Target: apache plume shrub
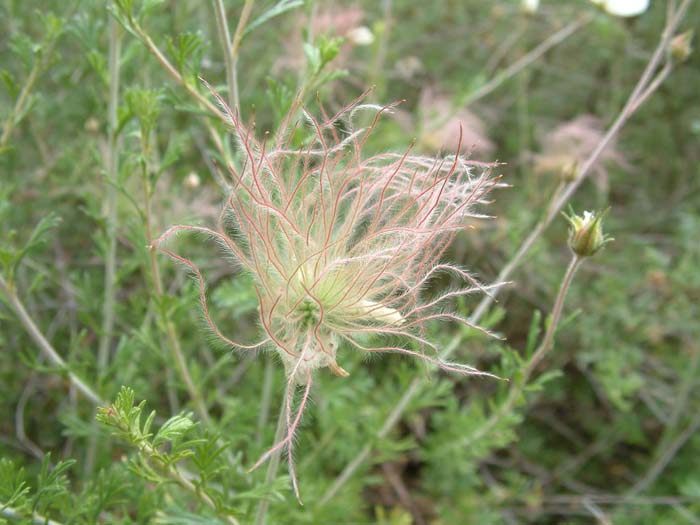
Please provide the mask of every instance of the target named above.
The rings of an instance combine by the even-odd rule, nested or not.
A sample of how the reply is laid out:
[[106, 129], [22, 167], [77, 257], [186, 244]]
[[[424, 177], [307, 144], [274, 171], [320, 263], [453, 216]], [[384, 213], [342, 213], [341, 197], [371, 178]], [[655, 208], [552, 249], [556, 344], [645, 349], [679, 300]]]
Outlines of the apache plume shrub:
[[[413, 355], [451, 372], [488, 375], [466, 365], [445, 363], [436, 356], [438, 350], [423, 334], [426, 323], [433, 320], [448, 320], [470, 325], [469, 321], [445, 308], [450, 299], [485, 289], [461, 267], [439, 262], [454, 237], [475, 214], [474, 208], [495, 184], [490, 175], [492, 165], [468, 161], [458, 154], [441, 159], [386, 153], [364, 158], [362, 150], [380, 115], [392, 108], [360, 104], [361, 98], [331, 117], [315, 118], [305, 110], [293, 109], [274, 138], [259, 141], [217, 95], [228, 116], [243, 159], [239, 168], [229, 167], [232, 188], [218, 221], [218, 230], [192, 226], [173, 226], [154, 242], [154, 246], [189, 267], [197, 277], [204, 315], [214, 333], [232, 346], [249, 350], [266, 346], [275, 350], [284, 364], [288, 378], [286, 410], [288, 435], [260, 458], [255, 468], [286, 445], [294, 488], [298, 494], [292, 459], [292, 439], [307, 401], [315, 370], [326, 368], [340, 376], [348, 375], [341, 365], [340, 345], [368, 352], [395, 352]], [[200, 232], [213, 236], [254, 279], [259, 302], [259, 318], [265, 338], [255, 344], [245, 344], [228, 339], [215, 325], [208, 311], [203, 277], [193, 262], [160, 245], [171, 235], [182, 230]], [[455, 275], [463, 285], [428, 300], [423, 297], [425, 285], [440, 271]], [[373, 122], [363, 129], [352, 130], [352, 122], [359, 113], [374, 112]], [[304, 392], [294, 415], [292, 410], [294, 385], [304, 385]], [[311, 136], [299, 149], [290, 144], [302, 130]], [[297, 123], [292, 115], [302, 115]]]

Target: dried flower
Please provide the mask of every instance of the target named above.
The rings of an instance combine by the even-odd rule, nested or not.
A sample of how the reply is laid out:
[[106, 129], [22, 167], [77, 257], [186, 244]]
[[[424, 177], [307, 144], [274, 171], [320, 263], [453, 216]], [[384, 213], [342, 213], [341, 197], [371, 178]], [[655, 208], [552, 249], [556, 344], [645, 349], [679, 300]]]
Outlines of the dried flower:
[[418, 126], [420, 131], [419, 145], [426, 150], [431, 152], [446, 151], [453, 153], [459, 150], [465, 150], [487, 156], [491, 155], [495, 146], [488, 136], [485, 123], [473, 112], [465, 108], [456, 108], [452, 98], [443, 94], [434, 86], [424, 87], [421, 93], [418, 105], [420, 109], [420, 119]]
[[[592, 115], [583, 114], [563, 123], [541, 136], [542, 152], [534, 156], [534, 170], [536, 174], [554, 173], [565, 179], [575, 178], [580, 165], [589, 157], [603, 138], [605, 131], [603, 123], [600, 119]], [[593, 178], [597, 186], [603, 191], [607, 190], [608, 182], [608, 167], [614, 165], [626, 168], [628, 164], [623, 155], [617, 148], [615, 143], [611, 142], [600, 155], [598, 160], [592, 168]]]
[[[491, 165], [468, 161], [458, 154], [442, 159], [386, 153], [363, 159], [363, 147], [381, 114], [392, 108], [362, 105], [359, 100], [322, 121], [301, 110], [309, 139], [297, 150], [290, 145], [293, 136], [299, 136], [299, 123], [291, 122], [294, 109], [273, 140], [260, 140], [217, 98], [227, 113], [243, 158], [241, 167], [230, 167], [232, 189], [218, 222], [218, 230], [192, 226], [173, 226], [154, 242], [155, 247], [189, 267], [197, 276], [204, 316], [214, 332], [226, 342], [241, 349], [273, 348], [281, 358], [287, 372], [287, 436], [259, 459], [254, 468], [286, 445], [294, 488], [298, 492], [292, 459], [292, 440], [308, 398], [314, 372], [325, 367], [341, 377], [348, 374], [338, 363], [340, 347], [353, 348], [368, 352], [394, 352], [415, 356], [448, 371], [466, 374], [490, 375], [466, 365], [447, 363], [425, 352], [437, 353], [437, 347], [423, 336], [426, 323], [432, 320], [448, 320], [472, 326], [470, 322], [444, 306], [453, 298], [485, 290], [465, 269], [439, 261], [455, 235], [462, 230], [495, 182], [490, 175]], [[218, 240], [254, 280], [259, 302], [259, 318], [265, 337], [256, 344], [242, 344], [223, 335], [209, 315], [203, 278], [195, 263], [161, 246], [173, 233], [184, 231], [204, 232]], [[462, 283], [458, 288], [426, 300], [423, 291], [427, 283], [439, 272], [451, 273]], [[355, 114], [368, 111], [377, 113], [370, 127], [349, 132]], [[305, 385], [296, 414], [291, 413], [295, 385]], [[376, 336], [385, 336], [391, 341], [374, 346]]]

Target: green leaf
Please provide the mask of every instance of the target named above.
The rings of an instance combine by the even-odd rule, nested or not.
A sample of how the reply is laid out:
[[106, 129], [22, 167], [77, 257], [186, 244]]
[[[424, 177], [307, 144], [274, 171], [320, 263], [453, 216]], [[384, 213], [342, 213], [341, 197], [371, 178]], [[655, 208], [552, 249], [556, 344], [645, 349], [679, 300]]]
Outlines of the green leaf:
[[46, 236], [50, 231], [55, 229], [60, 224], [61, 219], [52, 212], [40, 220], [33, 230], [24, 246], [19, 251], [15, 253], [12, 262], [12, 266], [9, 271], [10, 279], [15, 274], [23, 259], [29, 254], [42, 246], [46, 240]]
[[2, 70], [0, 73], [0, 77], [7, 91], [9, 96], [12, 100], [16, 99], [19, 93], [20, 88], [12, 74], [6, 70]]
[[29, 488], [25, 480], [25, 474], [24, 469], [16, 467], [14, 463], [8, 459], [2, 458], [0, 461], [0, 510], [10, 506], [15, 507], [21, 507], [25, 503]]
[[172, 417], [163, 424], [153, 440], [153, 445], [157, 447], [167, 441], [172, 441], [177, 439], [184, 435], [184, 434], [196, 424], [192, 421], [190, 414], [183, 414], [185, 413]]

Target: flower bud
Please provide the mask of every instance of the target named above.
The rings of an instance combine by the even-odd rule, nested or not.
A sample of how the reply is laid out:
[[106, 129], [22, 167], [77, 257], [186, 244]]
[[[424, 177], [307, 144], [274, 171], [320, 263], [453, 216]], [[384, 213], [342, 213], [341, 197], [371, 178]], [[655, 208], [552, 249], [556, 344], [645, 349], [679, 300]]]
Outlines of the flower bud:
[[693, 36], [693, 30], [688, 30], [673, 37], [670, 43], [670, 49], [672, 57], [679, 62], [683, 62], [688, 59], [692, 51], [691, 43]]
[[613, 240], [605, 235], [602, 230], [602, 218], [603, 214], [588, 211], [584, 211], [583, 216], [573, 214], [567, 217], [571, 225], [568, 243], [573, 252], [580, 257], [588, 257], [593, 255], [599, 251], [605, 244]]

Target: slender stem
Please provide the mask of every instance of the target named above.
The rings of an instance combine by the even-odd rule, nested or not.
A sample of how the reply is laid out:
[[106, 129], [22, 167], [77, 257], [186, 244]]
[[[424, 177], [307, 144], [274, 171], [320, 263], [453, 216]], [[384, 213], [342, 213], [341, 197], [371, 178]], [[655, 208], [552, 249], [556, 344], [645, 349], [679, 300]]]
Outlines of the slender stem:
[[226, 74], [228, 91], [228, 104], [234, 111], [237, 107], [237, 88], [234, 87], [236, 81], [234, 72], [235, 66], [232, 52], [231, 39], [223, 0], [213, 0], [217, 28], [223, 51]]
[[263, 385], [261, 398], [259, 415], [257, 424], [256, 437], [256, 442], [259, 443], [262, 441], [263, 433], [269, 419], [270, 407], [274, 384], [274, 372], [275, 366], [272, 358], [268, 356], [265, 362]]
[[30, 94], [38, 77], [40, 69], [41, 69], [39, 60], [34, 65], [27, 79], [13, 108], [10, 112], [5, 121], [3, 127], [2, 135], [0, 137], [0, 149], [4, 148], [7, 144], [11, 134], [17, 122], [17, 116], [22, 112]]
[[[37, 58], [34, 63], [27, 79], [22, 88], [13, 108], [9, 113], [3, 125], [0, 137], [0, 152], [8, 144], [11, 134], [18, 122], [18, 117], [25, 111], [27, 103], [30, 101], [30, 95], [39, 76], [46, 65], [60, 34], [56, 32], [48, 33], [41, 44], [41, 49]], [[67, 14], [69, 17], [73, 13], [75, 6], [70, 8]], [[11, 22], [13, 16], [9, 16]]]
[[[283, 397], [281, 402], [275, 435], [273, 443], [280, 443], [284, 437], [286, 429], [286, 406], [287, 402], [292, 402], [288, 398], [288, 388], [285, 388]], [[265, 484], [268, 485], [274, 481], [277, 475], [282, 450], [278, 450], [270, 458], [265, 478]], [[269, 506], [269, 500], [263, 498], [260, 502], [256, 515], [255, 525], [265, 525], [267, 513]]]
[[525, 384], [537, 366], [548, 352], [552, 349], [555, 335], [556, 329], [560, 321], [566, 296], [574, 276], [584, 259], [584, 258], [574, 255], [568, 267], [559, 289], [545, 335], [540, 345], [531, 357], [523, 371], [521, 382]]
[[700, 412], [696, 412], [686, 429], [673, 440], [658, 458], [653, 462], [651, 467], [643, 477], [633, 486], [629, 492], [628, 496], [635, 496], [651, 487], [663, 472], [674, 457], [690, 438], [696, 435], [697, 430], [700, 429]]
[[[113, 183], [118, 177], [119, 159], [118, 114], [120, 74], [121, 29], [115, 18], [110, 18], [109, 25], [109, 60], [108, 140], [105, 163], [106, 172], [109, 184], [105, 184], [106, 192], [106, 220], [107, 250], [105, 264], [104, 289], [101, 333], [98, 347], [97, 364], [98, 383], [102, 382], [109, 360], [109, 353], [113, 334], [114, 320], [116, 264], [117, 240], [116, 236], [117, 224], [117, 187]], [[92, 472], [94, 465], [99, 433], [95, 432], [89, 437], [84, 468], [86, 473]], [[97, 427], [97, 421], [93, 421], [93, 426]]]
[[134, 31], [170, 76], [188, 92], [202, 107], [215, 116], [224, 123], [229, 124], [229, 120], [227, 116], [209, 100], [204, 96], [193, 86], [188, 82], [184, 78], [180, 73], [168, 60], [148, 34], [138, 25], [133, 26]]
[[[576, 178], [565, 187], [560, 193], [556, 194], [544, 218], [534, 226], [530, 233], [523, 241], [513, 257], [500, 272], [496, 282], [505, 282], [524, 258], [530, 249], [569, 200], [590, 172], [592, 167], [613, 138], [617, 135], [629, 118], [640, 106], [638, 102], [640, 94], [647, 98], [650, 94], [648, 88], [656, 71], [667, 52], [670, 41], [687, 10], [692, 0], [684, 0], [675, 12], [670, 14], [659, 43], [628, 100], [611, 127], [587, 160], [581, 167]], [[319, 505], [327, 503], [370, 455], [372, 448], [368, 443], [345, 468], [320, 500]], [[414, 379], [387, 418], [381, 430], [390, 422], [399, 420], [405, 408], [419, 390], [417, 384], [420, 379]], [[490, 295], [484, 297], [468, 320], [473, 323], [478, 323], [497, 297], [500, 289], [496, 288]], [[458, 345], [451, 344], [456, 340], [456, 336], [441, 354], [441, 358], [447, 358]]]
[[[549, 51], [564, 41], [593, 20], [593, 16], [586, 16], [572, 22], [550, 36], [530, 51], [507, 67], [500, 71], [487, 82], [475, 90], [459, 98], [455, 105], [457, 107], [466, 107], [487, 96], [497, 89], [509, 79], [517, 75], [537, 61]], [[432, 122], [428, 130], [434, 130], [444, 125], [451, 115], [449, 114]]]
[[232, 108], [236, 109], [240, 111], [240, 105], [237, 68], [238, 60], [238, 52], [244, 33], [244, 31], [250, 16], [254, 2], [254, 0], [246, 0], [241, 13], [231, 45], [232, 78], [233, 94], [233, 103]]
[[584, 259], [577, 256], [573, 256], [560, 286], [546, 332], [540, 345], [528, 360], [522, 369], [519, 378], [512, 383], [505, 401], [499, 407], [476, 432], [459, 442], [459, 447], [467, 446], [487, 435], [501, 420], [503, 416], [511, 412], [520, 398], [524, 389], [537, 366], [553, 346], [555, 332], [560, 320], [565, 299], [570, 285], [577, 270]]
[[55, 366], [67, 372], [67, 375], [73, 385], [88, 399], [95, 404], [100, 405], [106, 404], [92, 388], [73, 372], [70, 370], [69, 366], [57, 352], [36, 325], [17, 295], [12, 284], [5, 281], [2, 275], [0, 275], [0, 291], [4, 293], [11, 307], [19, 319], [25, 329], [40, 349]]
[[561, 29], [551, 35], [530, 51], [507, 67], [496, 74], [487, 82], [474, 91], [470, 92], [460, 100], [460, 107], [469, 105], [486, 96], [494, 91], [509, 79], [513, 77], [537, 61], [550, 50], [564, 41], [580, 29], [589, 23], [593, 18], [592, 16], [585, 16], [578, 20], [571, 22]]
[[673, 408], [663, 433], [655, 449], [653, 456], [654, 460], [645, 474], [633, 486], [627, 494], [632, 495], [637, 495], [651, 487], [678, 450], [687, 439], [688, 429], [692, 429], [698, 425], [696, 416], [686, 430], [677, 437], [676, 433], [682, 416], [687, 413], [687, 406], [692, 390], [697, 384], [697, 372], [700, 365], [700, 349], [693, 347], [693, 354], [684, 378], [674, 399]]
[[185, 476], [178, 468], [173, 465], [167, 465], [158, 459], [158, 452], [148, 443], [141, 443], [138, 447], [141, 452], [147, 456], [149, 460], [156, 463], [163, 472], [180, 486], [185, 489], [217, 513], [221, 517], [229, 523], [233, 525], [240, 525], [239, 521], [232, 515], [221, 512], [215, 501]]
[[[209, 426], [213, 424], [201, 394], [194, 382], [188, 368], [174, 324], [159, 307], [161, 319], [166, 333], [167, 341], [181, 379], [184, 383], [199, 418]], [[142, 132], [143, 164], [143, 170], [144, 214], [144, 227], [147, 245], [151, 246], [153, 242], [152, 199], [153, 188], [150, 179], [148, 160], [150, 156], [150, 146], [148, 137], [144, 137]], [[164, 288], [155, 250], [151, 248], [148, 252], [151, 276], [157, 300], [160, 304], [165, 295]]]
[[[113, 184], [106, 184], [106, 199], [107, 217], [106, 217], [108, 244], [105, 267], [102, 331], [99, 344], [97, 365], [100, 378], [107, 366], [114, 323], [114, 309], [115, 297], [114, 286], [116, 262], [117, 187]], [[118, 173], [118, 117], [120, 65], [121, 29], [117, 21], [111, 17], [110, 22], [109, 53], [109, 80], [108, 125], [108, 141], [106, 159], [106, 168], [107, 176], [110, 181], [116, 180]]]
[[[204, 96], [182, 76], [178, 70], [172, 65], [147, 33], [138, 25], [132, 25], [134, 31], [151, 53], [163, 67], [169, 75], [189, 93], [203, 108], [225, 124], [230, 126], [230, 120], [226, 114]], [[208, 131], [216, 148], [228, 164], [231, 160], [230, 155], [214, 126], [206, 119], [204, 124]]]

